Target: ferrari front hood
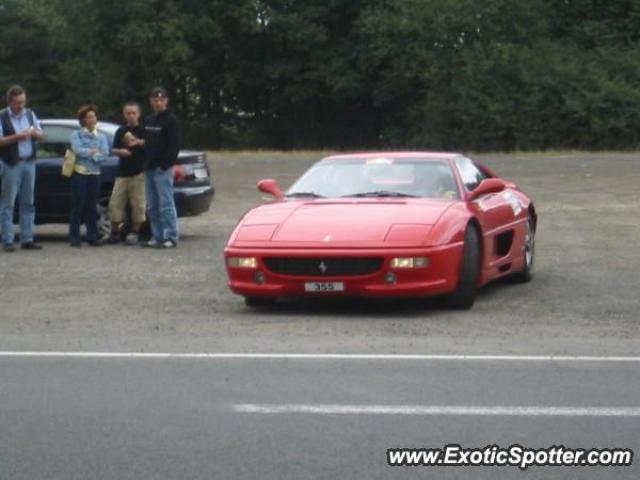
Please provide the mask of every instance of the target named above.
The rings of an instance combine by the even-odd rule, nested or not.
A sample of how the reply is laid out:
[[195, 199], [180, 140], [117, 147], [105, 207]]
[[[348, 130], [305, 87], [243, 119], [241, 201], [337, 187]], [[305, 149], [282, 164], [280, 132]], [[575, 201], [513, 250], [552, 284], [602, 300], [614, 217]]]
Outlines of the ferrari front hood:
[[362, 247], [379, 246], [412, 246], [424, 244], [431, 228], [450, 205], [449, 201], [418, 199], [349, 199], [342, 201], [317, 200], [306, 202], [286, 202], [260, 207], [248, 213], [243, 222], [241, 228], [270, 224], [274, 226], [269, 242], [273, 247], [284, 246], [309, 246], [313, 245]]

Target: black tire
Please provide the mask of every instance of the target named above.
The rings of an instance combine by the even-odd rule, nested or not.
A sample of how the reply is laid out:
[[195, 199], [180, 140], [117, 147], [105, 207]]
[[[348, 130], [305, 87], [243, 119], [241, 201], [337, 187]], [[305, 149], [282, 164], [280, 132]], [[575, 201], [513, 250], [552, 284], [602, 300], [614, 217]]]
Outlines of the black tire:
[[245, 299], [245, 305], [249, 307], [256, 308], [260, 308], [269, 307], [275, 304], [275, 298], [269, 297], [262, 297], [247, 296]]
[[459, 309], [467, 309], [471, 308], [475, 300], [477, 292], [478, 277], [480, 270], [480, 240], [478, 230], [469, 224], [465, 232], [464, 247], [459, 276], [458, 283], [456, 290], [447, 297], [447, 303], [450, 308]]
[[111, 223], [108, 217], [108, 200], [102, 200], [97, 205], [97, 222], [98, 238], [102, 239], [106, 238], [110, 235], [111, 231]]
[[535, 224], [533, 218], [529, 215], [527, 223], [527, 233], [525, 239], [523, 255], [524, 255], [524, 268], [519, 272], [514, 273], [511, 277], [512, 280], [519, 283], [525, 283], [532, 280], [535, 257]]

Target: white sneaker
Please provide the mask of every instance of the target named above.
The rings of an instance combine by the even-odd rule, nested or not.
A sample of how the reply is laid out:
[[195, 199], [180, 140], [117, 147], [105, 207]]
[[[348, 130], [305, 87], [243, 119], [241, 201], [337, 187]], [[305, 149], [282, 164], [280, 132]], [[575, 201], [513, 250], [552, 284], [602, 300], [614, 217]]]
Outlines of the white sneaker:
[[172, 240], [168, 239], [163, 242], [162, 243], [160, 247], [161, 248], [169, 249], [172, 248], [176, 248], [177, 246], [176, 242], [175, 242]]
[[137, 234], [135, 233], [130, 233], [126, 236], [125, 240], [125, 244], [131, 246], [135, 245], [139, 243], [139, 238]]
[[141, 247], [148, 248], [158, 248], [161, 244], [154, 239], [152, 239], [142, 244], [141, 243]]

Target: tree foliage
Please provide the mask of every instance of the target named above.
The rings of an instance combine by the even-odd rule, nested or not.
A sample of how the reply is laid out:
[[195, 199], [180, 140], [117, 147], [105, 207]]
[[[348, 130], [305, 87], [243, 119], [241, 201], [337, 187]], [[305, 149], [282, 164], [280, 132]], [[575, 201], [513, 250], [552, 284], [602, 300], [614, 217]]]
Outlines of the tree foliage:
[[428, 148], [447, 149], [636, 148], [640, 123], [640, 95], [636, 87], [640, 61], [640, 0], [493, 0], [235, 0], [112, 0], [0, 0], [0, 85], [23, 83], [30, 91], [30, 101], [42, 115], [70, 116], [81, 103], [97, 103], [103, 118], [119, 121], [120, 103], [134, 98], [146, 104], [146, 92], [157, 83], [167, 87], [193, 145], [214, 147], [339, 148]]

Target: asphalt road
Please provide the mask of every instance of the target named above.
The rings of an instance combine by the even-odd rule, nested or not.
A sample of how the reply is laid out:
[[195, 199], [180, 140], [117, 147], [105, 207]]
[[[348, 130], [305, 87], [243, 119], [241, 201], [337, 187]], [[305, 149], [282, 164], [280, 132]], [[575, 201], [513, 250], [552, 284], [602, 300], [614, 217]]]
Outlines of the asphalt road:
[[[640, 370], [637, 363], [440, 360], [213, 359], [75, 358], [0, 358], [0, 413], [0, 462], [3, 478], [16, 480], [63, 479], [382, 479], [453, 478], [486, 479], [637, 479], [640, 467], [531, 467], [524, 472], [515, 467], [389, 467], [385, 451], [390, 448], [441, 448], [446, 444], [459, 444], [465, 448], [480, 448], [494, 444], [505, 448], [515, 444], [530, 448], [558, 446], [589, 449], [640, 447]], [[335, 413], [335, 407], [351, 406], [349, 412]], [[491, 413], [498, 406], [508, 413]]]
[[[439, 447], [451, 442], [477, 447], [492, 443], [542, 447], [561, 443], [567, 446], [640, 448], [638, 417], [631, 414], [640, 407], [638, 362], [451, 362], [380, 360], [311, 363], [298, 360], [65, 358], [0, 356], [0, 478], [118, 478], [563, 478], [639, 478], [637, 469], [538, 468], [527, 470], [386, 468], [385, 449], [392, 447]], [[287, 303], [271, 310], [252, 311], [227, 290], [222, 258], [223, 244], [240, 214], [262, 200], [254, 185], [257, 180], [271, 176], [286, 186], [312, 162], [310, 158], [243, 160], [221, 157], [211, 163], [218, 194], [210, 213], [181, 222], [183, 237], [178, 250], [152, 251], [121, 246], [76, 250], [67, 246], [64, 226], [40, 226], [36, 232], [46, 249], [42, 252], [0, 253], [0, 351], [201, 352], [269, 352], [393, 354], [627, 356], [640, 353], [640, 256], [637, 250], [640, 171], [640, 157], [633, 155], [579, 155], [556, 156], [481, 156], [497, 172], [519, 184], [535, 200], [540, 217], [535, 278], [529, 285], [495, 284], [483, 289], [471, 312], [448, 311], [432, 301], [377, 302], [320, 300]], [[457, 410], [428, 414], [430, 408], [447, 406], [541, 408], [540, 415], [462, 414]], [[587, 416], [549, 415], [555, 408], [592, 408]], [[347, 404], [365, 411], [335, 413]], [[281, 413], [263, 413], [274, 406], [287, 406]], [[617, 416], [602, 416], [609, 408], [620, 409]], [[414, 415], [401, 409], [419, 407]]]

